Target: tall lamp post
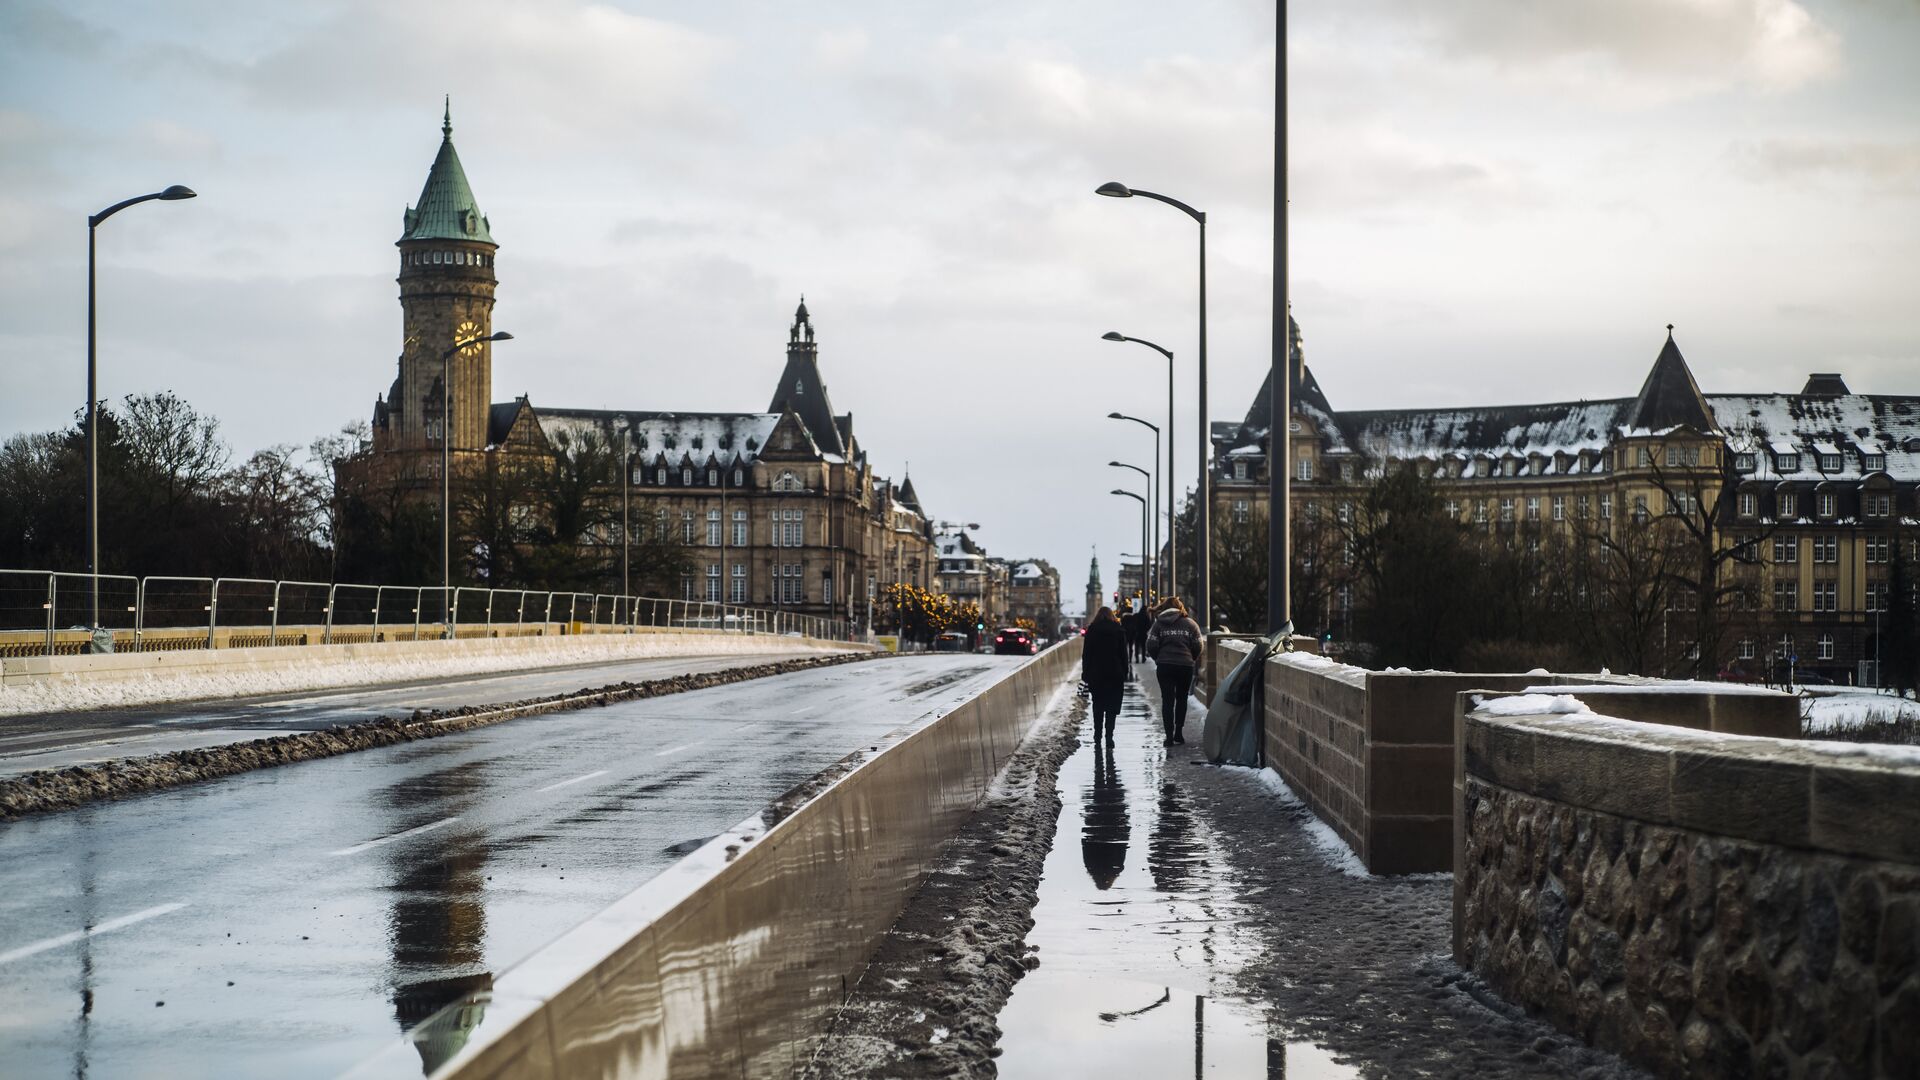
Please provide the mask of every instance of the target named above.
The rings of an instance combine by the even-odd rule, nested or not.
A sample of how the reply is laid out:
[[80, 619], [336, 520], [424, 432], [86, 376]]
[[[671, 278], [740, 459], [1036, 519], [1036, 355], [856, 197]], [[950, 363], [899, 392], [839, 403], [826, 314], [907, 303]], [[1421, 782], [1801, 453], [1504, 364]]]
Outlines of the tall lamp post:
[[512, 340], [513, 334], [503, 331], [458, 342], [444, 351], [441, 356], [442, 410], [440, 432], [442, 447], [442, 523], [443, 527], [442, 596], [444, 622], [443, 637], [453, 637], [454, 613], [451, 609], [450, 567], [451, 563], [450, 497], [450, 448], [452, 436], [452, 421], [450, 375], [450, 364], [454, 355], [466, 349], [491, 342]]
[[[1174, 401], [1174, 353], [1150, 341], [1124, 335], [1116, 331], [1110, 331], [1102, 335], [1104, 340], [1142, 344], [1164, 355], [1168, 363], [1167, 412], [1166, 430], [1165, 511], [1167, 522], [1168, 571], [1166, 576], [1172, 580], [1172, 591], [1178, 591], [1177, 554], [1177, 536], [1175, 525], [1177, 481], [1176, 460], [1176, 435]], [[1112, 418], [1133, 419], [1117, 413], [1109, 413]]]
[[88, 217], [87, 346], [87, 415], [88, 525], [88, 565], [91, 582], [91, 608], [90, 629], [100, 630], [99, 597], [98, 488], [97, 409], [98, 405], [95, 312], [95, 231], [100, 224], [121, 210], [146, 201], [177, 201], [196, 197], [196, 192], [182, 185], [172, 185], [162, 191], [126, 199]]
[[1096, 189], [1096, 194], [1117, 198], [1142, 197], [1168, 204], [1190, 216], [1198, 225], [1198, 420], [1197, 445], [1198, 455], [1196, 559], [1200, 621], [1205, 628], [1213, 625], [1210, 583], [1210, 507], [1209, 438], [1207, 385], [1206, 214], [1172, 197], [1140, 189], [1134, 189], [1118, 182], [1109, 182]]
[[1267, 627], [1269, 634], [1292, 631], [1290, 608], [1291, 544], [1291, 445], [1292, 321], [1290, 315], [1288, 229], [1287, 0], [1277, 4], [1274, 167], [1275, 189], [1273, 260], [1273, 316], [1268, 466], [1269, 508]]
[[[1109, 418], [1135, 422], [1153, 431], [1155, 443], [1153, 488], [1152, 493], [1155, 503], [1154, 546], [1153, 555], [1156, 582], [1161, 596], [1168, 593], [1166, 578], [1174, 577], [1177, 582], [1173, 565], [1172, 502], [1171, 489], [1173, 485], [1170, 461], [1165, 488], [1161, 484], [1161, 428], [1140, 418], [1117, 412], [1108, 413]], [[1160, 571], [1159, 554], [1161, 548], [1160, 521], [1164, 512], [1168, 531], [1166, 538], [1169, 566], [1164, 574]]]
[[[1152, 534], [1151, 530], [1143, 536], [1142, 589], [1149, 594], [1158, 592], [1152, 573], [1149, 568], [1147, 551], [1157, 551], [1158, 547], [1157, 542], [1149, 546], [1148, 542]], [[1153, 478], [1148, 471], [1137, 466], [1118, 461], [1110, 461], [1108, 466], [1128, 469], [1141, 474], [1149, 483], [1149, 494], [1154, 493]], [[1157, 515], [1149, 508], [1149, 520], [1157, 520]]]
[[[1144, 580], [1146, 562], [1145, 555], [1149, 515], [1148, 502], [1142, 495], [1123, 489], [1113, 489], [1110, 494], [1131, 498], [1139, 502], [1141, 507], [1142, 559], [1142, 575]], [[1131, 465], [1122, 467], [1134, 468]]]

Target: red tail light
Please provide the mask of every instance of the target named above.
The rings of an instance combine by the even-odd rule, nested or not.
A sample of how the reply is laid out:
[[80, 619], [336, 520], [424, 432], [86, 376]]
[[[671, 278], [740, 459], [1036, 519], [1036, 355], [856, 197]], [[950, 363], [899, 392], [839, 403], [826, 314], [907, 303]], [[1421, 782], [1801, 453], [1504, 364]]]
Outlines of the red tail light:
[[996, 636], [995, 643], [1004, 643], [1005, 639], [1004, 636]]

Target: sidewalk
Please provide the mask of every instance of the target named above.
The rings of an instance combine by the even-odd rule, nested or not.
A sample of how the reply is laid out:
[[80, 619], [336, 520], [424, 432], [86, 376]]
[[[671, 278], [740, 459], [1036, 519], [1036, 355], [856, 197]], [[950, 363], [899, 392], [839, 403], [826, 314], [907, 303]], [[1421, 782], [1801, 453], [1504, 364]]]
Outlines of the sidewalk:
[[1640, 1077], [1640, 1072], [1524, 1016], [1461, 973], [1448, 957], [1451, 881], [1447, 875], [1377, 879], [1269, 773], [1206, 764], [1200, 746], [1205, 709], [1193, 702], [1183, 746], [1163, 747], [1151, 664], [1141, 664], [1124, 704], [1114, 750], [1090, 745], [1090, 724], [1058, 777], [1061, 812], [1027, 940], [1040, 966], [1017, 984], [1002, 1014], [998, 1075], [1009, 1078], [1223, 1076], [1350, 1077]]

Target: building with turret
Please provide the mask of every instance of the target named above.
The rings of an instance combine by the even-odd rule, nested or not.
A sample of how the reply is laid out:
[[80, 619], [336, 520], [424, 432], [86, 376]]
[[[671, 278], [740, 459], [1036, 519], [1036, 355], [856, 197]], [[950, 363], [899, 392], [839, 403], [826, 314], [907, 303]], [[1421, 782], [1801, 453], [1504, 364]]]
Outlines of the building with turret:
[[[1619, 538], [1624, 525], [1665, 517], [1685, 526], [1706, 550], [1739, 549], [1711, 574], [1701, 572], [1699, 556], [1671, 574], [1670, 610], [1654, 613], [1669, 669], [1782, 675], [1788, 664], [1842, 682], [1875, 682], [1880, 615], [1887, 610], [1894, 557], [1920, 558], [1920, 397], [1854, 394], [1839, 374], [1813, 374], [1798, 393], [1703, 394], [1670, 327], [1637, 394], [1631, 397], [1529, 405], [1336, 411], [1311, 374], [1296, 323], [1292, 328], [1291, 496], [1298, 576], [1315, 528], [1349, 521], [1368, 481], [1390, 467], [1404, 466], [1431, 480], [1451, 517], [1536, 548], [1556, 535]], [[1270, 376], [1240, 423], [1214, 423], [1211, 473], [1214, 522], [1267, 518]], [[1701, 657], [1695, 635], [1697, 598], [1715, 590], [1729, 607], [1717, 655]], [[1327, 592], [1326, 611], [1296, 612], [1296, 622], [1343, 636], [1343, 612], [1352, 594], [1337, 586]], [[1323, 550], [1315, 572], [1327, 578], [1335, 552]]]
[[1088, 581], [1086, 585], [1084, 623], [1090, 623], [1101, 607], [1105, 606], [1104, 593], [1101, 582], [1097, 553], [1091, 559]]
[[[419, 500], [437, 499], [443, 448], [455, 482], [505, 498], [515, 494], [497, 481], [509, 473], [539, 477], [592, 464], [589, 523], [571, 539], [603, 558], [607, 592], [619, 587], [622, 539], [642, 535], [680, 549], [686, 568], [672, 592], [678, 598], [773, 606], [865, 624], [879, 586], [896, 581], [931, 588], [936, 568], [931, 525], [910, 480], [898, 486], [876, 473], [855, 432], [852, 414], [835, 412], [820, 367], [814, 319], [802, 297], [789, 326], [784, 360], [764, 411], [698, 412], [670, 408], [566, 408], [537, 404], [528, 396], [493, 402], [491, 372], [496, 243], [454, 147], [449, 108], [443, 120], [441, 142], [416, 205], [405, 210], [398, 246], [403, 338], [397, 372], [387, 392], [374, 402], [369, 451], [344, 465], [363, 490], [374, 487]], [[482, 510], [535, 532], [544, 511], [538, 498], [519, 505]], [[478, 565], [456, 566], [455, 581], [485, 579]], [[461, 505], [486, 501], [476, 497], [456, 501], [456, 532], [463, 527]]]

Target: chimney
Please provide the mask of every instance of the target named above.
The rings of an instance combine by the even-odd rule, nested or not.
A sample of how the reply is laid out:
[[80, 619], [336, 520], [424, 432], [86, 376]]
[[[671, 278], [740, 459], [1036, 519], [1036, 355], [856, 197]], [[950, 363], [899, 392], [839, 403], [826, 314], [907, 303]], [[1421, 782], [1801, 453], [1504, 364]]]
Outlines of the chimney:
[[1811, 373], [1804, 387], [1800, 392], [1801, 397], [1833, 397], [1851, 394], [1840, 373]]

